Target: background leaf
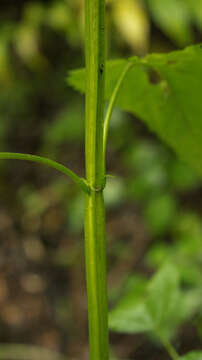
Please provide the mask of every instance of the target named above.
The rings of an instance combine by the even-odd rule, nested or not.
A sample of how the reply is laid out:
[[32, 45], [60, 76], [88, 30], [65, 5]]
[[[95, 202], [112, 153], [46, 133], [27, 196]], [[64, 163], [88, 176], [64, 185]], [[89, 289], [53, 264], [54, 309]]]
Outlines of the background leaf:
[[152, 321], [144, 303], [144, 297], [147, 284], [147, 281], [140, 278], [136, 278], [134, 282], [133, 287], [121, 300], [116, 308], [110, 312], [109, 317], [109, 324], [111, 329], [115, 331], [122, 332], [133, 333], [137, 333], [152, 331], [153, 327]]
[[192, 352], [182, 357], [179, 358], [182, 360], [202, 360], [202, 352], [196, 351], [197, 352]]
[[161, 0], [147, 0], [149, 7], [153, 19], [156, 23], [164, 32], [167, 35], [172, 39], [176, 41], [179, 45], [183, 46], [189, 44], [193, 39], [193, 31], [191, 25], [191, 15], [190, 10], [186, 1], [182, 0], [169, 0], [166, 4]]
[[161, 271], [157, 272], [151, 280], [148, 287], [148, 297], [146, 301], [147, 309], [153, 321], [153, 331], [160, 333], [164, 337], [168, 338], [179, 321], [178, 315], [179, 311], [179, 306], [181, 301], [180, 296], [179, 279], [179, 275], [177, 269], [171, 265], [167, 265], [161, 269]]
[[112, 310], [109, 316], [109, 325], [111, 329], [118, 332], [135, 333], [150, 332], [158, 338], [168, 339], [172, 337], [181, 323], [192, 316], [200, 304], [201, 292], [196, 293], [194, 294], [189, 291], [186, 292], [181, 290], [179, 274], [177, 268], [171, 264], [167, 264], [160, 269], [151, 279], [147, 284], [144, 281], [142, 284], [138, 283], [134, 287], [133, 291], [129, 291], [122, 299], [116, 308]]
[[202, 0], [185, 0], [185, 1], [189, 7], [189, 9], [192, 13], [192, 15], [198, 28], [201, 30], [202, 28]]
[[[126, 77], [121, 89], [117, 102], [118, 106], [125, 110], [133, 113], [145, 122], [151, 130], [157, 133], [161, 139], [171, 146], [183, 160], [185, 160], [197, 170], [202, 176], [202, 149], [201, 145], [202, 127], [201, 115], [202, 113], [202, 103], [200, 99], [202, 88], [201, 75], [202, 77], [202, 49], [200, 45], [189, 47], [182, 51], [177, 51], [166, 54], [159, 54], [149, 55], [143, 59], [133, 58], [135, 64]], [[106, 94], [106, 99], [109, 99], [111, 95], [117, 80], [126, 63], [126, 60], [117, 60], [108, 62], [107, 69]], [[70, 73], [69, 84], [78, 90], [85, 92], [85, 70], [77, 70]]]
[[145, 4], [147, 4], [149, 11], [154, 22], [165, 34], [179, 46], [184, 46], [189, 44], [193, 42], [194, 36], [193, 25], [200, 30], [202, 29], [202, 0], [169, 0], [166, 4], [160, 0], [145, 0]]

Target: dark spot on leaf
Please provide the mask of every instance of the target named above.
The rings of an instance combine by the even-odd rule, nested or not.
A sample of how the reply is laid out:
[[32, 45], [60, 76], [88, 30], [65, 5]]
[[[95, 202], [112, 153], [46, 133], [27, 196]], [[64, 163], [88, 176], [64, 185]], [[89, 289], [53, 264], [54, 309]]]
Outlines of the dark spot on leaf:
[[169, 88], [166, 79], [162, 78], [161, 74], [157, 71], [153, 69], [149, 68], [148, 70], [147, 68], [147, 72], [149, 83], [153, 85], [158, 85], [162, 91], [165, 96], [167, 96], [169, 92]]
[[177, 61], [175, 60], [169, 60], [167, 63], [167, 65], [173, 65], [177, 63]]
[[99, 69], [101, 76], [104, 70], [104, 64], [101, 64]]
[[155, 85], [161, 83], [162, 81], [161, 75], [155, 70], [150, 68], [150, 69], [147, 70], [148, 78], [148, 79], [150, 83], [151, 84]]

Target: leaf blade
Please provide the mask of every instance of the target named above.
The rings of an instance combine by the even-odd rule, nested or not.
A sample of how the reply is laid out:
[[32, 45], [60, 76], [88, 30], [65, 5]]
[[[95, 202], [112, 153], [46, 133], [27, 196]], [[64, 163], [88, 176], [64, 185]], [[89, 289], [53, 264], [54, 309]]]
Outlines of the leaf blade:
[[180, 357], [180, 360], [202, 360], [202, 352], [200, 351], [193, 351], [195, 352], [191, 352], [187, 354], [184, 356]]
[[[146, 123], [150, 130], [155, 133], [178, 154], [181, 159], [187, 162], [202, 176], [202, 149], [201, 145], [202, 125], [202, 103], [199, 96], [202, 92], [202, 84], [201, 80], [202, 74], [202, 47], [198, 45], [187, 48], [181, 51], [175, 51], [168, 54], [153, 54], [141, 59], [137, 58], [133, 58], [135, 65], [126, 76], [124, 80], [117, 99], [117, 105], [124, 110], [131, 112], [141, 120]], [[107, 74], [105, 98], [108, 100], [112, 93], [117, 80], [126, 64], [127, 60], [114, 60], [107, 63]], [[85, 90], [85, 74], [84, 70], [78, 70], [71, 73], [69, 79], [69, 83], [78, 90], [84, 92]]]

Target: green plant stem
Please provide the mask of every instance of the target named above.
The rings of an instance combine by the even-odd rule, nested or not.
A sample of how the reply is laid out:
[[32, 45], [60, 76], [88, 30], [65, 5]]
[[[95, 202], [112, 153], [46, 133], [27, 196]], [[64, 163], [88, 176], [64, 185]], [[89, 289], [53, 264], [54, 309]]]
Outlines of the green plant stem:
[[90, 360], [108, 360], [109, 356], [108, 343], [108, 314], [107, 297], [106, 274], [106, 253], [105, 230], [105, 213], [103, 196], [102, 192], [92, 192], [92, 194], [87, 196], [85, 214], [86, 258], [86, 270], [87, 280], [88, 302], [89, 328], [90, 356]]
[[85, 126], [86, 128], [85, 136], [86, 146], [86, 175], [90, 185], [95, 188], [99, 188], [103, 186], [104, 177], [103, 158], [103, 137], [104, 97], [105, 75], [105, 0], [85, 0], [85, 8], [86, 20], [85, 24], [86, 28], [86, 74], [87, 78], [86, 85], [86, 122]]
[[55, 169], [61, 173], [65, 174], [67, 176], [81, 188], [85, 193], [89, 193], [90, 189], [85, 180], [77, 175], [72, 171], [65, 166], [57, 162], [44, 157], [39, 156], [35, 155], [19, 153], [5, 152], [0, 152], [0, 158], [1, 160], [8, 159], [22, 160], [29, 161], [42, 164]]
[[103, 191], [105, 184], [105, 176], [103, 156], [103, 134], [104, 112], [105, 61], [105, 0], [85, 0], [85, 7], [86, 47], [86, 72], [87, 76], [86, 91], [86, 111], [85, 134], [86, 170], [86, 175], [87, 181], [91, 189], [91, 193], [86, 196], [85, 221], [85, 241], [86, 263], [86, 271], [88, 302], [89, 330], [90, 360], [109, 360], [108, 331], [108, 317], [107, 294], [106, 265], [106, 245], [105, 222], [105, 209], [103, 197]]
[[134, 64], [134, 62], [130, 61], [128, 61], [119, 77], [115, 86], [108, 105], [107, 111], [105, 116], [104, 125], [104, 138], [103, 142], [104, 162], [104, 169], [105, 167], [106, 151], [109, 128], [110, 121], [114, 107], [116, 103], [117, 97], [118, 97], [121, 86], [128, 72]]
[[180, 357], [173, 346], [172, 347], [172, 343], [169, 340], [165, 339], [159, 335], [161, 341], [171, 358], [173, 360], [179, 360], [180, 358]]

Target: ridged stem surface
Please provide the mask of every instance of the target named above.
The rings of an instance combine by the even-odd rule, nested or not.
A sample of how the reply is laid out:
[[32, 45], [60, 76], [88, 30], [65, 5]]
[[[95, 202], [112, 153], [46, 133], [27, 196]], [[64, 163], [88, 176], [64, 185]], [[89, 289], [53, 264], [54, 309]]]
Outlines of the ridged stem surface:
[[106, 245], [105, 222], [105, 209], [103, 197], [103, 191], [105, 184], [105, 174], [103, 156], [103, 134], [104, 112], [105, 61], [105, 0], [85, 0], [86, 64], [87, 81], [86, 82], [86, 109], [85, 132], [86, 172], [86, 178], [91, 190], [90, 194], [86, 195], [85, 222], [85, 241], [86, 263], [86, 270], [88, 301], [89, 329], [90, 360], [109, 360], [108, 331], [108, 317], [107, 294], [106, 267]]

